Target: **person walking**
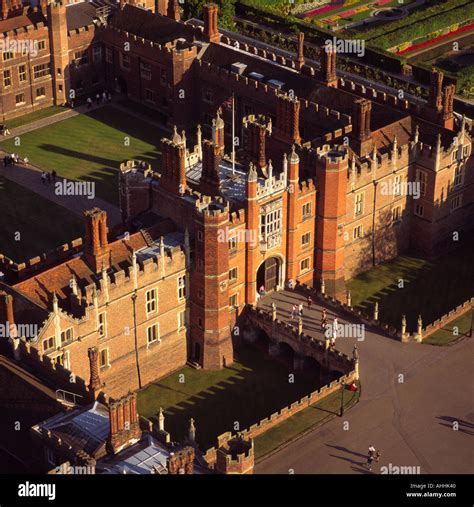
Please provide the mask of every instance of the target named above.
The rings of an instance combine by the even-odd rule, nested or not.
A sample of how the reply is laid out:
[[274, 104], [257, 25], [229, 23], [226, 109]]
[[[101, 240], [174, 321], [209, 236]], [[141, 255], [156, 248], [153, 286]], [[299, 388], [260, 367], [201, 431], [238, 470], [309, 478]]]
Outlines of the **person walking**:
[[308, 295], [307, 300], [308, 309], [310, 310], [311, 308], [312, 303], [312, 299], [310, 295]]
[[92, 101], [91, 97], [88, 97], [87, 100], [87, 107], [89, 110], [92, 106]]
[[327, 320], [327, 314], [326, 309], [324, 309], [322, 310], [321, 319], [321, 328], [323, 332], [326, 330]]
[[368, 456], [366, 465], [369, 470], [373, 469], [372, 468], [373, 463], [375, 459], [376, 454], [376, 450], [374, 446], [372, 445], [370, 445], [368, 451]]
[[53, 168], [53, 172], [52, 170], [51, 174], [53, 182], [54, 183], [56, 182], [56, 178], [57, 174], [55, 170]]
[[100, 105], [100, 95], [98, 92], [96, 95], [96, 104], [99, 105]]
[[47, 182], [48, 184], [51, 183], [51, 173], [49, 172], [46, 173]]
[[46, 173], [44, 170], [41, 175], [41, 179], [44, 186], [46, 183]]
[[298, 313], [299, 317], [303, 317], [303, 303], [300, 303], [298, 307]]
[[295, 317], [297, 312], [297, 308], [296, 305], [293, 305], [292, 307], [291, 316], [291, 320], [293, 321]]
[[107, 101], [107, 95], [106, 91], [103, 91], [102, 96], [102, 103], [106, 103]]

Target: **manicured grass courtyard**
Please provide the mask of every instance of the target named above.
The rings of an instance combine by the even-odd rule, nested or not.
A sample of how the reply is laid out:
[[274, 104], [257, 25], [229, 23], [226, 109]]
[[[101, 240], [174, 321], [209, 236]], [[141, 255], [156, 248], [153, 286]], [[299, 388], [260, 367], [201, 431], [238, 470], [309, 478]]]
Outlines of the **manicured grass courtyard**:
[[471, 311], [469, 311], [459, 318], [450, 323], [427, 338], [423, 343], [434, 345], [448, 345], [457, 341], [469, 335], [472, 321], [472, 315]]
[[64, 208], [26, 189], [7, 179], [0, 177], [0, 228], [2, 232], [0, 236], [0, 252], [15, 261], [21, 262], [32, 257], [51, 250], [84, 234], [82, 221], [77, 217]]
[[51, 116], [55, 115], [59, 113], [67, 111], [67, 108], [59, 106], [50, 106], [27, 114], [14, 119], [8, 120], [5, 122], [10, 130]]
[[0, 149], [17, 153], [22, 157], [27, 156], [32, 164], [50, 171], [55, 169], [59, 175], [69, 178], [96, 182], [96, 196], [118, 205], [118, 170], [120, 163], [127, 159], [138, 158], [147, 161], [157, 168], [160, 140], [166, 133], [146, 122], [135, 118], [110, 106], [101, 108], [22, 135], [20, 147], [15, 146], [13, 138], [0, 143]]
[[[474, 247], [474, 240], [471, 239], [457, 249], [431, 261], [408, 256], [401, 256], [390, 262], [375, 267], [355, 277], [347, 285], [352, 295], [352, 305], [372, 315], [375, 301], [379, 302], [379, 319], [400, 329], [402, 313], [406, 315], [408, 331], [415, 331], [418, 315], [422, 316], [424, 326], [428, 325], [474, 295], [474, 265], [472, 261], [472, 254]], [[403, 280], [403, 287], [399, 288], [399, 280]]]
[[[319, 387], [309, 374], [295, 374], [294, 384], [289, 382], [289, 372], [284, 364], [264, 356], [263, 352], [255, 348], [245, 347], [237, 351], [237, 361], [232, 365], [220, 371], [195, 370], [187, 366], [175, 374], [154, 383], [138, 393], [138, 412], [145, 417], [155, 416], [162, 406], [165, 416], [165, 428], [172, 428], [172, 440], [181, 440], [187, 436], [190, 418], [194, 417], [196, 426], [196, 439], [203, 451], [216, 445], [217, 436], [227, 431], [233, 432], [244, 429], [315, 390]], [[184, 382], [180, 383], [180, 375], [184, 375]]]
[[[313, 427], [322, 423], [340, 414], [341, 398], [341, 390], [337, 391], [327, 396], [318, 402], [281, 423], [255, 438], [254, 444], [255, 457], [258, 459], [273, 451], [283, 444], [296, 438], [300, 435], [308, 431]], [[344, 393], [344, 407], [346, 411], [356, 403], [360, 396], [360, 383], [359, 388], [356, 392], [352, 392], [346, 389]]]

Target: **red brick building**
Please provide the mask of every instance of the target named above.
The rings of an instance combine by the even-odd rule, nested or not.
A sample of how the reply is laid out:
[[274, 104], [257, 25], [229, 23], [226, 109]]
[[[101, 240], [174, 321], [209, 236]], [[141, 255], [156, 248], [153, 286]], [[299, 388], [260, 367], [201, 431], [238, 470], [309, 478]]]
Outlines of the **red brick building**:
[[[234, 325], [245, 304], [254, 304], [261, 286], [267, 291], [284, 287], [289, 280], [324, 287], [327, 293], [343, 300], [346, 296], [345, 281], [361, 271], [411, 249], [429, 256], [438, 253], [471, 230], [474, 216], [474, 175], [471, 134], [464, 121], [455, 121], [452, 85], [443, 86], [443, 75], [434, 71], [430, 99], [424, 107], [336, 77], [334, 52], [324, 53], [320, 70], [305, 63], [302, 36], [297, 60], [289, 60], [240, 39], [219, 36], [216, 5], [206, 6], [204, 27], [180, 21], [173, 2], [165, 17], [128, 3], [111, 13], [106, 23], [94, 24], [94, 31], [65, 32], [68, 11], [76, 6], [49, 7], [51, 23], [58, 14], [57, 37], [67, 37], [70, 43], [90, 37], [90, 44], [100, 44], [103, 61], [100, 77], [108, 88], [117, 87], [131, 99], [153, 108], [165, 123], [179, 127], [169, 139], [163, 139], [161, 167], [157, 174], [136, 160], [122, 164], [119, 175], [121, 211], [125, 227], [139, 230], [111, 240], [104, 213], [96, 209], [86, 215], [86, 237], [83, 247], [51, 267], [37, 265], [15, 283], [3, 287], [8, 296], [1, 297], [3, 321], [38, 324], [38, 333], [28, 340], [11, 339], [18, 358], [57, 365], [84, 380], [94, 395], [102, 390], [114, 396], [142, 386], [192, 361], [212, 370], [232, 364]], [[49, 79], [52, 97], [78, 86], [79, 71], [71, 66], [71, 54], [57, 54], [56, 72]], [[232, 96], [236, 118], [232, 123]], [[232, 164], [232, 144], [236, 153]]]

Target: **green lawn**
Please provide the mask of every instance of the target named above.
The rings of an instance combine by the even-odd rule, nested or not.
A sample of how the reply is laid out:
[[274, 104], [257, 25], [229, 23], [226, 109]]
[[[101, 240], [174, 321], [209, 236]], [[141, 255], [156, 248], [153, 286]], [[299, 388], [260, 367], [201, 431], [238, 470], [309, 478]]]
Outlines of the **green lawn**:
[[[341, 392], [339, 389], [310, 407], [296, 414], [287, 420], [270, 429], [261, 435], [256, 437], [254, 442], [255, 448], [255, 458], [261, 458], [281, 445], [295, 438], [302, 433], [317, 425], [338, 415], [340, 410], [341, 402]], [[344, 396], [344, 405], [345, 409], [352, 407], [356, 402], [360, 395], [360, 383], [359, 386], [359, 391], [353, 392], [346, 390]]]
[[0, 143], [0, 148], [28, 157], [34, 165], [49, 170], [55, 169], [59, 175], [74, 179], [96, 181], [96, 195], [114, 204], [118, 204], [118, 167], [122, 161], [133, 158], [139, 158], [151, 163], [156, 169], [160, 139], [166, 134], [150, 124], [139, 120], [110, 106], [106, 106], [86, 114], [67, 119], [50, 126], [22, 135], [20, 147], [15, 147], [13, 139]]
[[[172, 440], [181, 440], [187, 435], [189, 420], [192, 416], [196, 423], [196, 439], [203, 451], [217, 444], [217, 436], [227, 431], [235, 432], [246, 428], [315, 390], [319, 387], [314, 379], [307, 373], [295, 373], [295, 383], [289, 383], [288, 370], [283, 363], [268, 358], [257, 349], [246, 347], [238, 350], [238, 360], [231, 366], [220, 371], [211, 371], [197, 370], [187, 367], [174, 374], [151, 385], [138, 393], [138, 412], [147, 418], [156, 415], [161, 405], [165, 414], [165, 428], [172, 429]], [[180, 374], [184, 374], [184, 383], [179, 382]]]
[[36, 121], [46, 118], [67, 110], [67, 108], [59, 106], [50, 106], [16, 118], [10, 120], [4, 121], [10, 130], [27, 124]]
[[[382, 322], [394, 325], [399, 329], [401, 325], [401, 315], [406, 314], [408, 331], [413, 332], [416, 328], [416, 321], [420, 313], [425, 327], [474, 295], [474, 266], [472, 256], [474, 241], [472, 240], [457, 249], [432, 261], [402, 255], [393, 261], [377, 266], [359, 275], [347, 283], [347, 287], [351, 292], [353, 305], [372, 315], [375, 300], [379, 302], [379, 318]], [[402, 289], [398, 286], [400, 278], [404, 281]]]
[[62, 244], [82, 236], [84, 234], [82, 221], [64, 208], [0, 176], [0, 228], [2, 232], [0, 236], [0, 252], [13, 260], [21, 262], [32, 257], [51, 250]]
[[464, 336], [468, 336], [471, 328], [472, 313], [469, 311], [459, 318], [450, 323], [438, 331], [434, 333], [422, 342], [425, 343], [435, 345], [448, 345], [459, 340]]

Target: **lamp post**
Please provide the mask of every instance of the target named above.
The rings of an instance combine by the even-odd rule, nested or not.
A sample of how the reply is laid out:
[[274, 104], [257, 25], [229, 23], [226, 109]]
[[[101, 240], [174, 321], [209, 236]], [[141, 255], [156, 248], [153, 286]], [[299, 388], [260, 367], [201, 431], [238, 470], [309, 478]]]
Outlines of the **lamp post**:
[[342, 379], [340, 383], [341, 385], [341, 400], [340, 415], [342, 418], [342, 416], [344, 412], [344, 392], [345, 384], [343, 380]]

